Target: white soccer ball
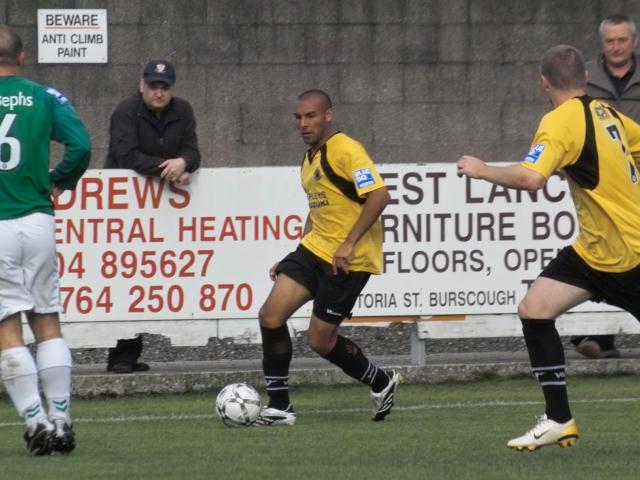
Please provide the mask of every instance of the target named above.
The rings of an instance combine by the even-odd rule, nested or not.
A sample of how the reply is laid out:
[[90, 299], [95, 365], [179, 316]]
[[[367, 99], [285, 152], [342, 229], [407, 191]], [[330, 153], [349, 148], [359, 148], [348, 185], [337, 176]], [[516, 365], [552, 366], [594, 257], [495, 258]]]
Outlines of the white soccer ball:
[[216, 411], [219, 417], [226, 426], [247, 426], [253, 424], [257, 419], [260, 413], [261, 407], [261, 402], [259, 393], [250, 385], [243, 383], [236, 383], [225, 386], [218, 394], [216, 400]]

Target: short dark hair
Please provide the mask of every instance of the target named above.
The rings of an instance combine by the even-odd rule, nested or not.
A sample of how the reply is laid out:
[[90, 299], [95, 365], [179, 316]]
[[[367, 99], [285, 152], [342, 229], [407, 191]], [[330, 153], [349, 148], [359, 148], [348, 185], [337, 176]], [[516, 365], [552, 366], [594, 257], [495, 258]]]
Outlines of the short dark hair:
[[552, 87], [562, 90], [568, 90], [580, 88], [584, 88], [586, 83], [585, 76], [586, 71], [584, 59], [582, 53], [575, 47], [568, 45], [558, 45], [549, 49], [544, 55], [541, 64], [541, 74], [546, 77]]
[[13, 29], [6, 25], [0, 24], [0, 65], [8, 65], [13, 66], [18, 65], [18, 59], [19, 55], [23, 50], [23, 46], [21, 38], [19, 36]]
[[312, 89], [305, 91], [298, 96], [298, 100], [302, 100], [308, 97], [313, 96], [318, 96], [322, 99], [325, 109], [329, 109], [332, 108], [332, 102], [330, 97], [325, 91], [318, 89]]
[[599, 26], [599, 34], [602, 35], [605, 25], [615, 25], [628, 24], [630, 31], [634, 36], [637, 35], [637, 28], [635, 23], [629, 16], [621, 14], [612, 14], [603, 19]]

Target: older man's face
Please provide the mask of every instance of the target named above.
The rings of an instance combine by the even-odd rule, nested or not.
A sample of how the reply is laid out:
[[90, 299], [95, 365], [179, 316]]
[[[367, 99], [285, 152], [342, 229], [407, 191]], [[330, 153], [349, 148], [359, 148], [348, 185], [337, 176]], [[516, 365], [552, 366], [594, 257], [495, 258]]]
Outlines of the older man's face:
[[601, 34], [601, 47], [607, 64], [615, 68], [624, 67], [629, 63], [633, 54], [638, 41], [638, 37], [632, 33], [627, 23], [617, 24], [619, 25], [605, 24]]

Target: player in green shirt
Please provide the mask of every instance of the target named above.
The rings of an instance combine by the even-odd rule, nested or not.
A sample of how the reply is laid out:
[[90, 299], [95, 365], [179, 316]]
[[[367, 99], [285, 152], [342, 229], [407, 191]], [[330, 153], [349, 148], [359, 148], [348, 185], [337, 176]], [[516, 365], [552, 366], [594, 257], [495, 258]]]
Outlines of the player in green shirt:
[[[70, 415], [71, 353], [62, 336], [59, 322], [60, 294], [57, 268], [52, 197], [67, 189], [73, 189], [89, 164], [91, 147], [87, 131], [67, 99], [58, 92], [17, 75], [25, 57], [20, 37], [9, 27], [0, 24], [0, 237], [3, 243], [0, 258], [0, 371], [5, 388], [18, 412], [25, 420], [27, 431], [24, 436], [28, 451], [34, 455], [44, 455], [56, 452], [66, 454], [76, 448]], [[24, 342], [20, 318], [24, 311], [37, 343], [37, 352], [35, 362]], [[52, 139], [65, 145], [64, 158], [54, 170], [49, 171], [50, 143]], [[39, 381], [48, 404], [45, 409], [38, 388]]]

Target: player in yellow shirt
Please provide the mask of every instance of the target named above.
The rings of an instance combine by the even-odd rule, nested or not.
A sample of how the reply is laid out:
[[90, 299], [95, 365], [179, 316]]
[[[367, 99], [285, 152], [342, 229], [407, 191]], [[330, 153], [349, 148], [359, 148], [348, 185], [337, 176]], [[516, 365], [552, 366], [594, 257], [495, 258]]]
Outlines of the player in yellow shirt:
[[478, 158], [464, 155], [457, 161], [458, 173], [508, 187], [529, 190], [542, 188], [551, 174], [558, 169], [568, 181], [580, 228], [579, 236], [572, 246], [565, 247], [541, 273], [519, 305], [518, 310], [533, 371], [543, 390], [546, 406], [545, 412], [533, 428], [522, 436], [510, 440], [507, 445], [518, 450], [534, 450], [542, 446], [556, 443], [564, 447], [574, 445], [578, 437], [578, 429], [570, 411], [566, 388], [564, 350], [555, 325], [555, 318], [575, 306], [588, 300], [603, 301], [621, 308], [640, 318], [640, 188], [637, 163], [640, 158], [640, 125], [606, 105], [586, 96], [586, 71], [581, 53], [572, 46], [560, 45], [548, 50], [542, 60], [541, 85], [555, 107], [541, 121], [529, 152], [521, 164], [504, 167], [489, 166]]
[[395, 391], [399, 378], [395, 371], [385, 372], [368, 359], [354, 342], [338, 334], [340, 323], [350, 316], [356, 299], [372, 274], [381, 274], [382, 250], [382, 236], [379, 218], [390, 198], [385, 186], [363, 146], [346, 135], [333, 129], [333, 109], [329, 96], [321, 90], [309, 90], [299, 96], [294, 109], [295, 120], [304, 142], [310, 147], [304, 157], [301, 168], [301, 182], [308, 199], [309, 211], [301, 243], [296, 250], [272, 267], [269, 274], [275, 283], [259, 314], [263, 349], [263, 366], [269, 403], [262, 411], [257, 423], [261, 425], [293, 425], [297, 418], [290, 402], [288, 385], [289, 367], [292, 356], [292, 343], [286, 322], [293, 313], [310, 300], [314, 300], [308, 332], [308, 344], [316, 352], [354, 378], [370, 386], [373, 403], [373, 421], [382, 420], [391, 411]]

